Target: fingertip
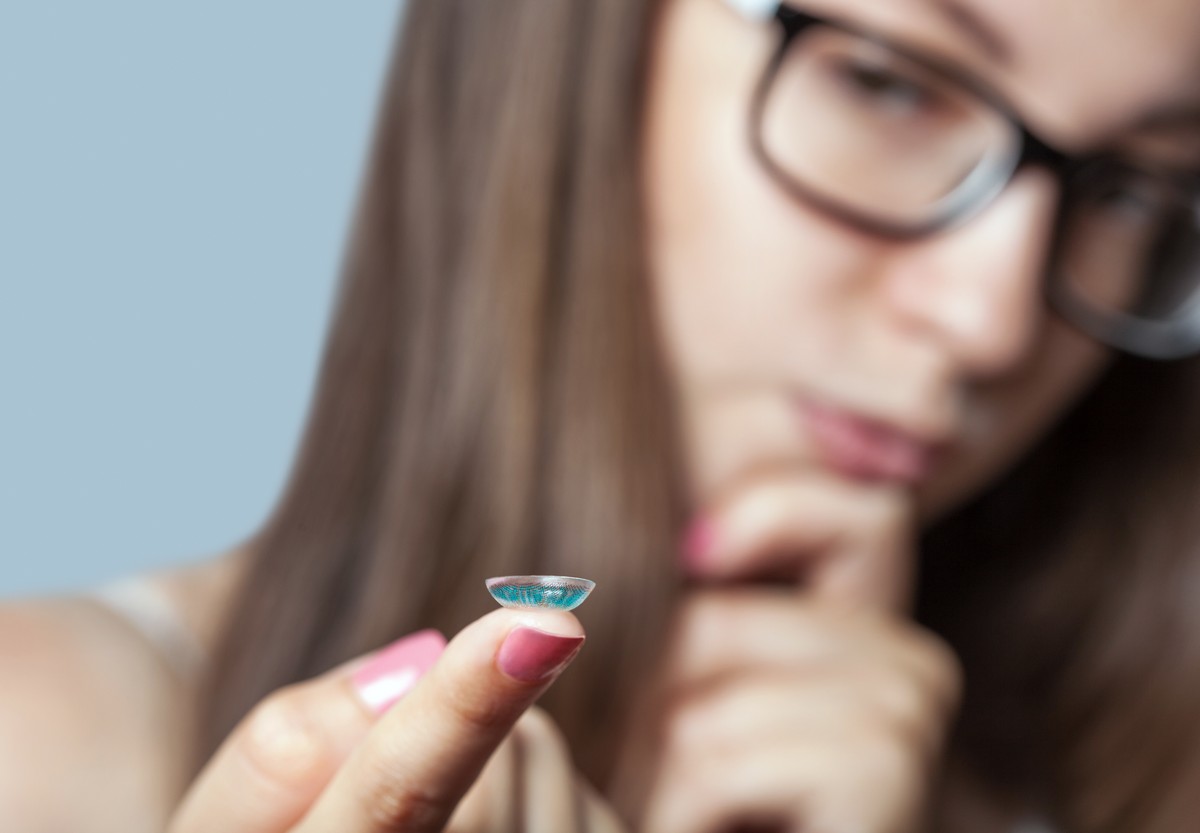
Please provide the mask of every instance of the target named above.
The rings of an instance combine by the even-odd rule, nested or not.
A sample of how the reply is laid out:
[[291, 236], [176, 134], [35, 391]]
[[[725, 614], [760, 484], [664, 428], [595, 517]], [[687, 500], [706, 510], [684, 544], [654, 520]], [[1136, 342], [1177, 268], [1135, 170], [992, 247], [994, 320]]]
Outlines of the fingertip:
[[[386, 821], [388, 829], [414, 829], [412, 813], [419, 811], [422, 819], [444, 822], [517, 721], [579, 650], [585, 638], [582, 625], [570, 612], [551, 610], [500, 609], [485, 614], [455, 634], [420, 681], [376, 725], [338, 776], [346, 787], [326, 791], [312, 820], [312, 829], [379, 829], [379, 819]], [[444, 829], [430, 822], [419, 829]]]
[[483, 625], [501, 641], [512, 630], [521, 626], [533, 628], [547, 633], [565, 637], [582, 637], [586, 634], [581, 622], [574, 614], [568, 611], [551, 609], [517, 608], [503, 608], [492, 611], [477, 621]]
[[473, 644], [469, 652], [480, 661], [487, 657], [486, 662], [511, 680], [522, 684], [544, 682], [563, 669], [581, 649], [587, 635], [580, 621], [571, 612], [549, 609], [504, 608], [490, 612], [463, 630], [454, 640]]
[[561, 635], [525, 625], [520, 625], [509, 632], [496, 655], [496, 667], [511, 679], [525, 683], [535, 683], [547, 681], [561, 671], [578, 654], [585, 640], [584, 636]]

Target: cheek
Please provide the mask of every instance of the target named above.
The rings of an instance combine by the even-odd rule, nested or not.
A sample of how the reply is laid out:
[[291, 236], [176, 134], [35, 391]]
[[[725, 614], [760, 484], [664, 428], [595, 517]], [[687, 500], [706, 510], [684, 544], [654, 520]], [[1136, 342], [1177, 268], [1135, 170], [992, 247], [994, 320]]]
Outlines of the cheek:
[[[669, 0], [660, 20], [648, 93], [643, 173], [651, 280], [666, 357], [684, 401], [683, 412], [697, 494], [714, 493], [748, 462], [808, 454], [786, 397], [794, 387], [812, 383], [833, 391], [858, 379], [863, 401], [904, 401], [910, 390], [898, 383], [916, 352], [891, 349], [904, 341], [905, 328], [891, 327], [888, 308], [871, 293], [886, 245], [822, 217], [791, 199], [766, 173], [750, 151], [748, 111], [755, 84], [773, 46], [769, 32], [739, 19], [713, 0]], [[1031, 364], [1006, 375], [1015, 382], [990, 386], [971, 404], [982, 419], [922, 488], [918, 496], [924, 515], [935, 515], [960, 502], [1017, 459], [1100, 370], [1104, 354], [1066, 328], [1051, 322]]]
[[1011, 467], [1081, 398], [1110, 362], [1110, 353], [1059, 321], [1051, 320], [1029, 355], [1034, 358], [1016, 374], [975, 391], [968, 403], [963, 439], [938, 466], [935, 476], [919, 489], [916, 496], [920, 515], [925, 522], [933, 521], [962, 504]]
[[813, 347], [800, 340], [814, 341], [834, 312], [834, 280], [853, 251], [842, 232], [796, 205], [766, 174], [749, 149], [747, 112], [758, 75], [772, 48], [769, 33], [734, 17], [718, 3], [675, 0], [664, 12], [652, 78], [645, 141], [644, 191], [646, 196], [651, 273], [668, 357], [684, 387], [773, 375], [784, 354]]

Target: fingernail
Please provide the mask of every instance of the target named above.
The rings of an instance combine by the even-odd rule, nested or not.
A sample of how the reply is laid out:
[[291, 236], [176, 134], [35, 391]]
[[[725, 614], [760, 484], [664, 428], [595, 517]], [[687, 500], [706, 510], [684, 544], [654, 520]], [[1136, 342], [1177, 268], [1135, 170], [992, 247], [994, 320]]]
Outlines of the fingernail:
[[716, 529], [712, 521], [705, 517], [700, 517], [690, 525], [685, 534], [681, 546], [681, 553], [684, 566], [693, 570], [704, 564], [712, 550], [716, 537]]
[[562, 636], [526, 626], [519, 626], [509, 633], [498, 652], [496, 662], [501, 671], [510, 677], [523, 682], [533, 682], [545, 680], [563, 668], [579, 651], [586, 637], [580, 636]]
[[436, 629], [426, 629], [402, 638], [378, 651], [351, 675], [352, 683], [360, 698], [376, 714], [382, 713], [407, 693], [434, 664], [445, 648], [448, 640]]

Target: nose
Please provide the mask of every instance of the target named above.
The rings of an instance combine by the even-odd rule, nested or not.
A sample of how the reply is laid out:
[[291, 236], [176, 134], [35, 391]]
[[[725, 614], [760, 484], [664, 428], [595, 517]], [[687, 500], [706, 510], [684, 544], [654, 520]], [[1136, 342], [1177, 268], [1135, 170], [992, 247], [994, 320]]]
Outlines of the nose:
[[962, 373], [975, 377], [996, 376], [1016, 365], [1026, 355], [1045, 313], [1041, 285], [1050, 247], [1058, 187], [1052, 174], [1038, 168], [1021, 171], [993, 203], [958, 227], [926, 239], [898, 244], [892, 250], [883, 284], [889, 310], [905, 328], [917, 329], [923, 337], [936, 341]]

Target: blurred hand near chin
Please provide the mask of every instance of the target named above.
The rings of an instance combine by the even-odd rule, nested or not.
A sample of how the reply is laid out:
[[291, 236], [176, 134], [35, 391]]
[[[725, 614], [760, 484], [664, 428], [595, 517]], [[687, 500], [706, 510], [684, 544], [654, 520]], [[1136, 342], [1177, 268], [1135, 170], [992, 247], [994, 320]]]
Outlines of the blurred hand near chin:
[[765, 476], [730, 494], [693, 526], [685, 546], [687, 569], [698, 581], [679, 607], [663, 673], [658, 756], [639, 829], [648, 833], [713, 833], [748, 829], [834, 833], [904, 833], [923, 829], [929, 790], [946, 732], [958, 706], [961, 675], [956, 658], [943, 642], [908, 619], [914, 558], [912, 501], [908, 493], [889, 485], [851, 482], [816, 470]]

